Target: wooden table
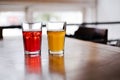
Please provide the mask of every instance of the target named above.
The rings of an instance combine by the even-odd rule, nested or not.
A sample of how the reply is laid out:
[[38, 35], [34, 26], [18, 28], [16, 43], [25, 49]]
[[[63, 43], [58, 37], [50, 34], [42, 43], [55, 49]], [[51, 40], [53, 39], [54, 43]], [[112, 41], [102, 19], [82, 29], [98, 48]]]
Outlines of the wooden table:
[[[25, 58], [23, 47], [22, 37], [17, 37], [15, 38], [5, 38], [2, 40], [0, 40], [0, 80], [120, 80], [120, 48], [105, 45], [89, 42], [87, 42], [79, 40], [68, 38], [66, 38], [65, 45], [65, 53], [63, 57], [57, 56], [49, 56], [48, 54], [47, 41], [46, 37], [43, 37], [42, 42], [42, 46], [41, 57], [36, 58]], [[28, 62], [28, 64], [24, 64], [27, 62]], [[37, 56], [32, 56], [35, 57]]]

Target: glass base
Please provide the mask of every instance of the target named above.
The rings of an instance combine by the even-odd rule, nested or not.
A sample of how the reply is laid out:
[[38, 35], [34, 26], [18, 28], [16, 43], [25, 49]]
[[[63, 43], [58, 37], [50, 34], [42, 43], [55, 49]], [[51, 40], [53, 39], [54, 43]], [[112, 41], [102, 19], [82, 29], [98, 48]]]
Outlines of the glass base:
[[56, 55], [63, 56], [64, 54], [64, 50], [60, 51], [50, 51], [49, 49], [49, 54], [52, 55]]
[[31, 52], [29, 51], [25, 51], [25, 54], [41, 54], [41, 51], [37, 51]]

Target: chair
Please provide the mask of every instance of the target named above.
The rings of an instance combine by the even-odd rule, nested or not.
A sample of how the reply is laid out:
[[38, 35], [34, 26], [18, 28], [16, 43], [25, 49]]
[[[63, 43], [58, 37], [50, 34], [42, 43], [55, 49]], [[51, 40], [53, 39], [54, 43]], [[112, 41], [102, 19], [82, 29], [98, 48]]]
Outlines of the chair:
[[3, 31], [1, 26], [0, 28], [0, 39], [3, 39], [3, 36], [2, 31]]
[[88, 27], [79, 27], [79, 29], [75, 32], [74, 37], [78, 39], [90, 41], [98, 43], [108, 44], [107, 43], [108, 30], [106, 29], [90, 28]]
[[115, 39], [111, 40], [108, 40], [108, 45], [119, 47], [120, 47], [120, 39]]

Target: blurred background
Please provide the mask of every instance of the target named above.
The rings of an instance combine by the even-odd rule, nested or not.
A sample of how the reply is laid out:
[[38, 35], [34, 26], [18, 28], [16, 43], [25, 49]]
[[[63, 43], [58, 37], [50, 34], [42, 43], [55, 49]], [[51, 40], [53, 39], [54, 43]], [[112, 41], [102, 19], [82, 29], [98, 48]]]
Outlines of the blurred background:
[[[67, 24], [67, 29], [66, 34], [69, 35], [74, 35], [82, 23], [98, 23], [96, 24], [88, 24], [84, 26], [98, 28], [103, 28], [108, 29], [108, 40], [119, 40], [120, 38], [120, 4], [120, 0], [0, 0], [0, 26], [2, 29], [0, 33], [3, 37], [20, 36], [22, 35], [21, 30], [22, 29], [17, 28], [17, 26], [22, 24], [22, 22], [28, 21], [33, 22], [37, 22], [41, 21], [41, 22], [45, 23], [49, 21], [66, 21], [68, 25]], [[47, 28], [43, 27], [43, 35], [46, 35], [46, 29]], [[106, 22], [107, 22], [107, 24], [99, 24]], [[15, 26], [16, 24], [16, 27], [12, 28], [13, 24]], [[4, 28], [5, 27], [7, 28]]]

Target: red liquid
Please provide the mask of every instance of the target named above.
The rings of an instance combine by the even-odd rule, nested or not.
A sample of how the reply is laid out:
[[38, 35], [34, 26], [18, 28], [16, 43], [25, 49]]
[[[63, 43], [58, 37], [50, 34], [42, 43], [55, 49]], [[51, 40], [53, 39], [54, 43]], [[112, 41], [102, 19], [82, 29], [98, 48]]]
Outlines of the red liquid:
[[28, 51], [32, 52], [41, 50], [41, 39], [42, 31], [23, 31], [24, 47], [26, 51]]
[[41, 73], [41, 56], [39, 55], [37, 55], [25, 54], [25, 59], [26, 71], [29, 73]]

